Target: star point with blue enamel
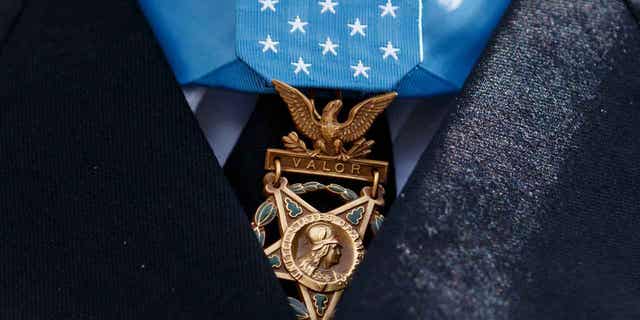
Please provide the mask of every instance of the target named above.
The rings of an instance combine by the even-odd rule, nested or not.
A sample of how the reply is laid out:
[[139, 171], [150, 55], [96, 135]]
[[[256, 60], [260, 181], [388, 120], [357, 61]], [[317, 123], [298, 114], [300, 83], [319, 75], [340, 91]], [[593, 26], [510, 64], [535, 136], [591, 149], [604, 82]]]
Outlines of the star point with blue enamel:
[[[265, 188], [269, 198], [256, 210], [253, 225], [260, 242], [264, 245], [264, 226], [272, 221], [278, 220], [281, 238], [265, 248], [264, 253], [277, 278], [283, 280], [296, 282], [302, 299], [289, 297], [290, 303], [301, 319], [320, 320], [327, 320], [332, 318], [343, 291], [364, 255], [363, 239], [369, 226], [373, 229], [374, 225], [371, 219], [376, 219], [375, 207], [383, 204], [382, 193], [376, 198], [372, 198], [366, 188], [359, 198], [354, 192], [337, 184], [325, 185], [315, 182], [300, 183], [289, 185], [287, 179], [282, 178], [276, 186], [274, 174], [268, 174], [264, 181], [269, 181]], [[321, 212], [302, 198], [302, 194], [323, 190], [341, 195], [348, 200], [345, 204], [326, 212]]]

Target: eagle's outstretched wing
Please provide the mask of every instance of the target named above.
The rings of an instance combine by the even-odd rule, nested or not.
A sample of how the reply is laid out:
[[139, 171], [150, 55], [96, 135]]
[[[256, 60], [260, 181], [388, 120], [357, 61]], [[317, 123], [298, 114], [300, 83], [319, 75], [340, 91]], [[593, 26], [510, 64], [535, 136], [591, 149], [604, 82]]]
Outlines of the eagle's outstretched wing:
[[278, 80], [273, 80], [272, 82], [276, 90], [287, 105], [294, 122], [298, 130], [308, 137], [313, 140], [319, 139], [321, 134], [321, 126], [314, 106], [313, 102], [298, 90]]
[[373, 123], [376, 117], [384, 111], [396, 97], [397, 93], [393, 92], [373, 97], [364, 101], [353, 107], [349, 114], [348, 120], [339, 128], [339, 133], [338, 137], [344, 142], [350, 142], [355, 141], [362, 137], [369, 129]]

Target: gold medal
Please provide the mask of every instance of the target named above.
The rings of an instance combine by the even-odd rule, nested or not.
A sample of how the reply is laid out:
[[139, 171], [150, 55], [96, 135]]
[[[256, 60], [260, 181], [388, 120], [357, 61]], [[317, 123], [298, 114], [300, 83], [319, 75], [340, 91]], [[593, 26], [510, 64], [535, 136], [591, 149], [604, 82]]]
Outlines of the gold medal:
[[[339, 300], [364, 254], [364, 237], [369, 227], [377, 232], [384, 217], [377, 211], [384, 205], [384, 190], [382, 185], [387, 179], [388, 162], [366, 159], [374, 142], [364, 138], [374, 121], [396, 97], [397, 93], [388, 93], [365, 100], [352, 108], [346, 122], [340, 123], [337, 118], [343, 106], [341, 99], [330, 101], [319, 115], [313, 101], [296, 89], [284, 83], [273, 80], [276, 90], [286, 103], [297, 129], [305, 136], [314, 141], [310, 149], [295, 131], [282, 138], [285, 149], [268, 149], [265, 161], [265, 169], [270, 171], [264, 178], [264, 189], [268, 199], [256, 210], [252, 226], [262, 246], [265, 247], [265, 226], [278, 219], [280, 239], [267, 246], [264, 251], [277, 277], [286, 281], [295, 281], [301, 296], [288, 298], [299, 319], [324, 320], [332, 318]], [[285, 172], [360, 181], [365, 184], [359, 194], [336, 183], [325, 184], [313, 181], [292, 184], [283, 176]], [[342, 200], [344, 204], [327, 211], [320, 211], [303, 199], [303, 195], [313, 192], [325, 192]]]

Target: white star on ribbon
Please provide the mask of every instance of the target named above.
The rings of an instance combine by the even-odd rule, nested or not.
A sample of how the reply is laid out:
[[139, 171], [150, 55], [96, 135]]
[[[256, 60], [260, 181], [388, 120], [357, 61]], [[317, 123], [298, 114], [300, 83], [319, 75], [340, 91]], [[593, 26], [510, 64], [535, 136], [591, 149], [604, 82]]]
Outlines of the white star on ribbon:
[[264, 46], [262, 50], [262, 52], [266, 52], [270, 50], [275, 53], [279, 52], [278, 51], [276, 47], [279, 43], [280, 42], [273, 41], [269, 34], [267, 37], [264, 41], [258, 41], [259, 44]]
[[360, 76], [361, 75], [367, 78], [370, 76], [366, 72], [371, 69], [368, 67], [364, 66], [361, 60], [359, 60], [357, 65], [355, 66], [350, 66], [350, 68], [354, 70], [354, 74], [353, 77], [356, 78]]
[[365, 28], [367, 28], [367, 25], [362, 25], [358, 17], [353, 24], [348, 24], [348, 28], [349, 27], [352, 29], [350, 35], [351, 36], [353, 37], [355, 34], [359, 34], [364, 37], [366, 35], [364, 31]]
[[307, 24], [308, 26], [308, 22], [303, 22], [298, 15], [297, 17], [293, 20], [295, 21], [289, 21], [288, 24], [290, 24], [292, 27], [290, 31], [291, 34], [297, 30], [298, 30], [303, 33], [307, 33], [306, 32], [304, 28]]
[[329, 52], [330, 52], [335, 56], [337, 56], [337, 51], [334, 49], [340, 46], [339, 45], [332, 42], [330, 38], [328, 36], [326, 40], [324, 43], [320, 43], [319, 45], [323, 48], [322, 54], [325, 55]]
[[259, 3], [262, 4], [261, 11], [262, 12], [268, 9], [269, 9], [274, 12], [276, 12], [275, 4], [279, 3], [279, 0], [258, 0]]
[[318, 4], [322, 6], [321, 14], [323, 14], [328, 11], [332, 13], [332, 14], [336, 14], [334, 7], [340, 4], [336, 2], [332, 2], [332, 0], [324, 0], [324, 2], [318, 2]]
[[381, 50], [384, 52], [383, 57], [384, 60], [386, 60], [386, 58], [390, 56], [394, 58], [395, 60], [399, 60], [398, 59], [397, 53], [401, 50], [397, 48], [394, 48], [391, 42], [389, 41], [386, 46], [387, 47], [380, 47], [380, 51]]
[[396, 6], [393, 6], [391, 0], [387, 0], [387, 1], [386, 5], [379, 5], [379, 8], [383, 10], [380, 16], [383, 17], [389, 14], [394, 18], [396, 17], [396, 13], [395, 11], [400, 7]]
[[301, 71], [302, 71], [308, 75], [309, 75], [310, 71], [307, 69], [312, 65], [310, 64], [306, 64], [302, 58], [303, 57], [299, 57], [299, 61], [298, 59], [297, 63], [292, 63], [290, 64], [296, 67], [294, 71], [294, 72], [296, 75]]

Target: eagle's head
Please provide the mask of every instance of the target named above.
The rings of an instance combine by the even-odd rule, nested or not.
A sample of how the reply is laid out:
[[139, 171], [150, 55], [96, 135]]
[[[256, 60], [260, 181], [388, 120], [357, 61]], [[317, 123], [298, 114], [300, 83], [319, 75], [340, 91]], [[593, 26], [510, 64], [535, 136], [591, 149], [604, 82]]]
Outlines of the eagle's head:
[[327, 104], [324, 108], [322, 114], [322, 120], [329, 121], [337, 121], [337, 118], [339, 113], [343, 106], [343, 104], [341, 100], [334, 100], [327, 103]]

